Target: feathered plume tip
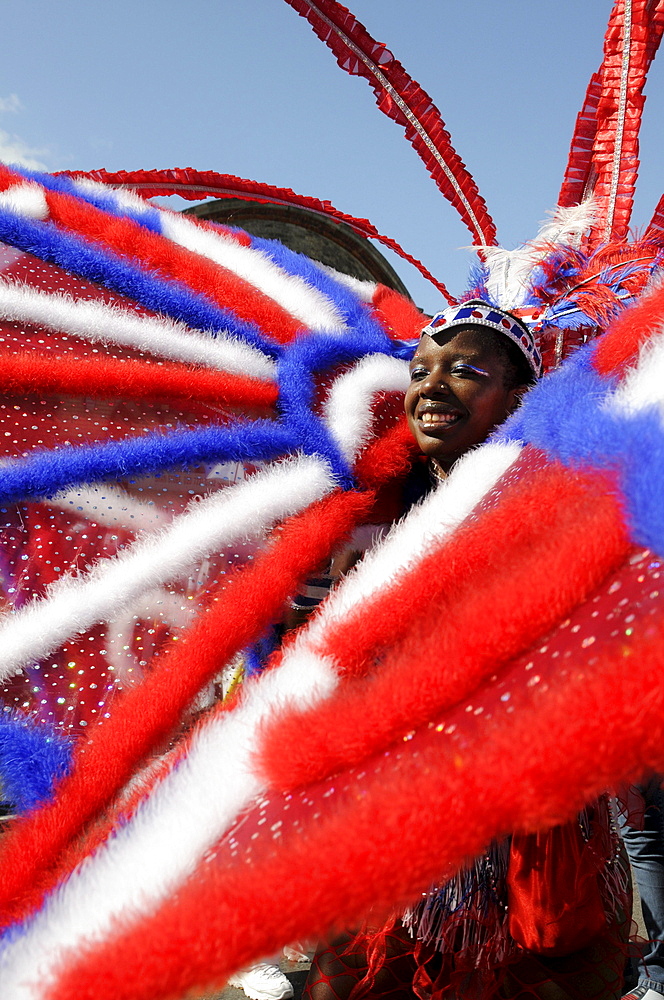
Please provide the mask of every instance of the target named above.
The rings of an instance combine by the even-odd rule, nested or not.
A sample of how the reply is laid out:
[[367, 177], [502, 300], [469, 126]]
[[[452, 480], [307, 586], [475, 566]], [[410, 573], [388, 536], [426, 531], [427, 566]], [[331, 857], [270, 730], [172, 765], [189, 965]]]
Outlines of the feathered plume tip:
[[604, 331], [615, 316], [640, 293], [664, 259], [664, 234], [647, 233], [642, 239], [630, 242], [618, 241], [600, 246], [589, 254], [582, 249], [584, 236], [594, 223], [596, 210], [593, 200], [589, 199], [577, 206], [558, 208], [540, 229], [535, 239], [513, 250], [490, 247], [484, 248], [485, 259], [476, 265], [471, 275], [471, 286], [462, 300], [479, 297], [519, 316], [536, 333], [546, 370], [555, 366], [577, 346]]
[[592, 199], [588, 199], [580, 204], [569, 208], [560, 207], [551, 212], [551, 217], [542, 224], [536, 237], [513, 250], [490, 246], [482, 247], [484, 260], [474, 269], [471, 288], [462, 300], [478, 297], [509, 311], [519, 310], [530, 304], [540, 278], [539, 268], [548, 257], [561, 250], [577, 252], [583, 236], [594, 223], [595, 207]]

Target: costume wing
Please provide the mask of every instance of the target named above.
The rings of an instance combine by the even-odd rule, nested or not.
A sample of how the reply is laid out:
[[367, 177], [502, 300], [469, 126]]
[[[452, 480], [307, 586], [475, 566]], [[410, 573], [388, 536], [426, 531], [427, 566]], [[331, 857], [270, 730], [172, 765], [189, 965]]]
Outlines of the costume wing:
[[[663, 292], [653, 287], [596, 342], [585, 346], [537, 388], [495, 438], [470, 455], [357, 566], [262, 675], [248, 680], [234, 701], [210, 708], [182, 732], [198, 694], [280, 614], [301, 580], [320, 566], [357, 526], [377, 519], [412, 459], [412, 445], [392, 403], [408, 378], [395, 341], [412, 338], [420, 320], [416, 310], [383, 289], [343, 278], [274, 243], [157, 209], [135, 195], [86, 180], [1, 170], [0, 184], [3, 463], [0, 468], [5, 616], [0, 622], [0, 669], [12, 713], [18, 707], [76, 737], [72, 757], [55, 755], [53, 771], [69, 769], [49, 799], [14, 821], [0, 841], [0, 981], [11, 1000], [150, 1000], [200, 994], [224, 984], [230, 972], [287, 941], [358, 921], [368, 910], [408, 902], [501, 834], [545, 828], [568, 818], [597, 793], [663, 764], [662, 479]], [[627, 75], [625, 98], [611, 132], [614, 150], [629, 100], [638, 103], [642, 81]], [[562, 257], [581, 287], [595, 279], [567, 247]], [[622, 223], [607, 165], [602, 180], [608, 214]], [[642, 4], [635, 11], [661, 28], [659, 6]], [[350, 41], [374, 42], [346, 18]], [[298, 4], [303, 9], [345, 12], [338, 4]], [[614, 156], [620, 186], [623, 147]], [[588, 113], [597, 127], [598, 97]]]

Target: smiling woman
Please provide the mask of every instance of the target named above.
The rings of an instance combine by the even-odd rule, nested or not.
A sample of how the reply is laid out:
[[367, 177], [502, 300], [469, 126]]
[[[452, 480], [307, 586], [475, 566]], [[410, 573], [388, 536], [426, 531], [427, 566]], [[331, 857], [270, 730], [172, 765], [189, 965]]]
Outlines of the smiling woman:
[[[539, 373], [539, 362], [533, 358], [532, 334], [509, 314], [479, 301], [460, 308], [454, 307], [436, 315], [429, 326], [425, 328], [410, 367], [411, 379], [405, 400], [405, 409], [410, 429], [422, 453], [432, 460], [436, 467], [447, 472], [453, 463], [470, 448], [483, 442], [494, 427], [503, 422], [519, 403], [521, 396]], [[518, 340], [511, 331], [518, 324]]]

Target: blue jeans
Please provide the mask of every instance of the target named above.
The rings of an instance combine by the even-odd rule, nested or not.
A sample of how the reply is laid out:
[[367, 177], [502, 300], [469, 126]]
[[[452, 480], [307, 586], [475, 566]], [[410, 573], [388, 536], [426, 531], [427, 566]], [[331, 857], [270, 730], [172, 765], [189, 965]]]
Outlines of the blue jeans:
[[618, 826], [631, 863], [641, 899], [643, 917], [649, 940], [647, 948], [638, 965], [638, 983], [664, 995], [664, 792], [660, 786], [664, 776], [656, 774], [648, 783], [641, 786], [646, 806], [643, 830], [633, 829], [622, 815], [618, 815]]

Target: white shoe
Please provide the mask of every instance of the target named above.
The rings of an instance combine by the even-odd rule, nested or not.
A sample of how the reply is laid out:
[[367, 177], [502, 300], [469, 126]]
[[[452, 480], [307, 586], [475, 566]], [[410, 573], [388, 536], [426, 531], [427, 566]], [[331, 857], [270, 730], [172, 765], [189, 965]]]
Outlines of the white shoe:
[[259, 963], [238, 972], [228, 980], [228, 984], [242, 989], [247, 997], [251, 1000], [288, 1000], [294, 996], [293, 986], [278, 966], [264, 963]]

